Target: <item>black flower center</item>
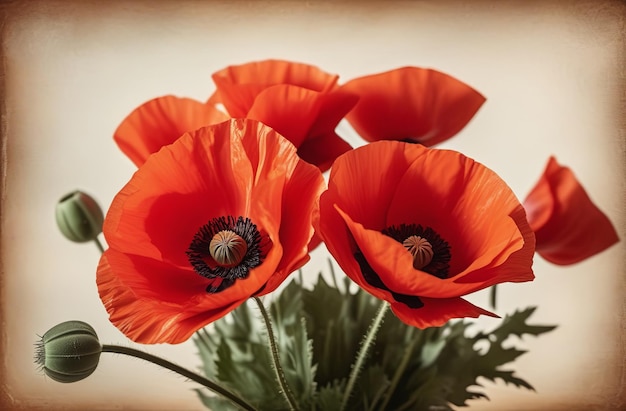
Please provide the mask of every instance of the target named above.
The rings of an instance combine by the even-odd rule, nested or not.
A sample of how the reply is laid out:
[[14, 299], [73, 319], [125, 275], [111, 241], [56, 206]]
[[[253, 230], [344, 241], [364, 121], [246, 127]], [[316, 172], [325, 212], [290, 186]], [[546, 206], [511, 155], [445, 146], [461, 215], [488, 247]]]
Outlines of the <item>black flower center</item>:
[[382, 233], [390, 237], [403, 244], [413, 257], [413, 267], [442, 279], [447, 277], [450, 267], [449, 263], [451, 258], [450, 248], [449, 244], [440, 237], [432, 228], [428, 227], [424, 228], [418, 224], [412, 224], [410, 225], [402, 224], [398, 226], [393, 226], [383, 229]]
[[213, 219], [199, 228], [186, 252], [189, 262], [197, 273], [211, 281], [205, 291], [214, 293], [224, 290], [233, 284], [235, 280], [247, 278], [250, 270], [260, 265], [266, 255], [261, 244], [264, 237], [250, 219], [239, 216], [236, 220], [233, 216], [224, 216]]

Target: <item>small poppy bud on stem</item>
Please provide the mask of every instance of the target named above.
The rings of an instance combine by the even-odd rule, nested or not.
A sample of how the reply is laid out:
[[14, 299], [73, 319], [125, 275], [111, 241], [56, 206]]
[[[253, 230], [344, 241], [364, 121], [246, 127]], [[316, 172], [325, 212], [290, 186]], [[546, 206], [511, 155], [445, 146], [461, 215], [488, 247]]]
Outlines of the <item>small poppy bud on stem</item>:
[[45, 333], [36, 344], [35, 353], [35, 363], [39, 365], [45, 374], [57, 382], [68, 383], [79, 381], [91, 375], [95, 370], [99, 362], [100, 354], [104, 352], [122, 354], [145, 360], [170, 370], [201, 384], [247, 411], [257, 411], [254, 407], [233, 393], [204, 377], [154, 355], [129, 347], [110, 345], [101, 345], [94, 329], [87, 323], [80, 321], [66, 321], [55, 326]]
[[83, 192], [77, 190], [68, 194], [60, 199], [56, 206], [55, 212], [57, 225], [64, 236], [68, 239], [75, 242], [82, 242], [95, 241], [101, 251], [103, 251], [102, 247], [98, 240], [98, 236], [102, 231], [104, 216], [102, 209], [92, 197]]
[[45, 333], [36, 345], [35, 356], [35, 361], [47, 376], [58, 382], [69, 383], [81, 380], [92, 374], [98, 364], [100, 355], [103, 350], [95, 331], [90, 325], [80, 321], [67, 321], [55, 326]]

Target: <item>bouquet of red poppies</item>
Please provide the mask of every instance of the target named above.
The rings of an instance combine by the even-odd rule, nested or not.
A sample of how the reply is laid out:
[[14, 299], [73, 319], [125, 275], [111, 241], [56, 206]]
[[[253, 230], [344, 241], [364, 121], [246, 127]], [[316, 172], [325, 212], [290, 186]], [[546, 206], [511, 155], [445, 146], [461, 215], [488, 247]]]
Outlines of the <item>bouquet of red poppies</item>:
[[[211, 409], [282, 410], [445, 410], [486, 394], [476, 388], [479, 376], [531, 389], [530, 384], [505, 367], [525, 351], [502, 344], [509, 336], [540, 335], [556, 327], [528, 323], [535, 306], [507, 314], [493, 330], [470, 331], [471, 319], [483, 315], [495, 317], [497, 283], [532, 281], [535, 253], [554, 264], [571, 265], [602, 251], [619, 241], [613, 225], [592, 201], [570, 170], [551, 157], [541, 178], [522, 203], [496, 172], [456, 151], [431, 148], [457, 134], [486, 101], [479, 92], [451, 76], [432, 69], [405, 67], [340, 83], [338, 77], [306, 64], [269, 60], [225, 68], [213, 74], [216, 90], [205, 102], [171, 96], [155, 98], [138, 107], [122, 121], [113, 138], [138, 169], [112, 201], [105, 216], [91, 196], [74, 191], [56, 205], [60, 230], [72, 241], [96, 241], [103, 252], [95, 273], [99, 295], [112, 323], [130, 339], [143, 344], [178, 343], [194, 338], [204, 371], [201, 375], [141, 351], [100, 343], [94, 328], [76, 321], [59, 324], [43, 335], [35, 356], [46, 375], [61, 382], [77, 381], [93, 373], [103, 351], [136, 356], [170, 369], [202, 385], [196, 390], [200, 400]], [[303, 278], [300, 271], [316, 247], [326, 247], [330, 257], [317, 279]], [[489, 287], [492, 307], [480, 308], [462, 297]], [[353, 129], [364, 141], [354, 149], [337, 132], [340, 121]], [[97, 238], [103, 231], [107, 249]]]

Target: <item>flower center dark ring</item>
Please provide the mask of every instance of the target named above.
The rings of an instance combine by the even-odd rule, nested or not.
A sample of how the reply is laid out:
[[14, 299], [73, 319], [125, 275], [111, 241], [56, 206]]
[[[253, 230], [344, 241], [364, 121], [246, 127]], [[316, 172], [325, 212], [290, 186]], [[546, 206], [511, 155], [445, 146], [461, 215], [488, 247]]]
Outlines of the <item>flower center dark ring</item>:
[[391, 226], [380, 231], [390, 237], [403, 244], [407, 250], [411, 253], [414, 258], [414, 268], [421, 270], [442, 279], [447, 277], [450, 267], [449, 263], [451, 258], [450, 245], [444, 240], [439, 235], [436, 231], [429, 227], [425, 228], [418, 224], [402, 224], [398, 226]]
[[248, 277], [250, 270], [261, 264], [266, 255], [263, 251], [261, 243], [263, 237], [256, 226], [249, 218], [228, 216], [211, 219], [206, 225], [200, 226], [186, 252], [189, 261], [195, 272], [211, 281], [205, 291], [212, 293], [219, 292], [231, 286], [238, 279], [244, 279]]

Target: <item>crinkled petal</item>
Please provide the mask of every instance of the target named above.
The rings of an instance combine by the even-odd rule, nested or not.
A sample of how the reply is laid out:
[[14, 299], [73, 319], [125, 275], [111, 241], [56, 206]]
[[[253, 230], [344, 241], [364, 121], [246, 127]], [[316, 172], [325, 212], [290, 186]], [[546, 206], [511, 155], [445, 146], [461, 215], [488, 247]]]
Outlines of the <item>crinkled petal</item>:
[[[311, 221], [316, 198], [324, 186], [320, 170], [301, 160], [293, 144], [265, 125], [255, 120], [235, 119], [225, 123], [200, 129], [183, 137], [150, 157], [116, 198], [105, 222], [105, 235], [110, 246], [101, 261], [98, 271], [98, 286], [100, 295], [113, 323], [133, 340], [146, 343], [164, 342], [175, 343], [184, 341], [198, 328], [226, 314], [251, 296], [275, 289], [291, 272], [304, 264], [308, 258], [308, 245], [313, 233]], [[213, 281], [196, 274], [187, 259], [185, 252], [198, 228], [209, 220], [220, 216], [249, 217], [263, 235], [261, 247], [266, 254], [261, 263], [248, 271], [248, 275], [218, 293], [206, 292], [206, 287]]]
[[341, 87], [361, 97], [355, 108], [348, 114], [347, 119], [357, 132], [367, 141], [388, 140], [408, 140], [430, 146], [443, 142], [458, 133], [468, 123], [485, 101], [484, 97], [471, 87], [448, 75], [434, 70], [414, 67], [405, 67], [386, 72], [353, 79]]
[[246, 117], [260, 121], [274, 129], [298, 147], [303, 143], [316, 120], [321, 106], [321, 93], [291, 85], [276, 85], [265, 89], [259, 93]]
[[[396, 190], [388, 210], [386, 225], [415, 224], [433, 228], [451, 246], [449, 280], [464, 283], [464, 287], [484, 276], [475, 271], [499, 267], [489, 271], [492, 277], [485, 285], [505, 281], [528, 281], [533, 279], [531, 265], [534, 252], [534, 235], [527, 222], [523, 208], [510, 188], [496, 173], [479, 163], [454, 151], [427, 149], [416, 145], [415, 151], [426, 153], [416, 157], [396, 185]], [[480, 283], [475, 283], [475, 287], [483, 288]], [[511, 258], [514, 253], [517, 258]]]
[[113, 324], [127, 336], [134, 341], [147, 344], [165, 342], [174, 344], [187, 340], [196, 330], [226, 314], [245, 301], [245, 297], [235, 298], [228, 293], [207, 294], [204, 290], [206, 279], [186, 270], [177, 270], [169, 265], [143, 257], [126, 255], [110, 248], [103, 255], [97, 268], [97, 285], [100, 296]]
[[238, 123], [230, 121], [185, 134], [173, 144], [164, 148], [149, 158], [114, 199], [106, 217], [103, 231], [110, 246], [126, 252], [156, 259], [163, 259], [180, 266], [187, 264], [186, 250], [198, 229], [212, 219], [223, 216], [246, 216], [249, 209], [253, 178], [251, 165], [237, 133]]
[[373, 270], [390, 290], [402, 294], [435, 298], [443, 298], [458, 297], [506, 281], [516, 282], [529, 281], [534, 278], [530, 265], [532, 254], [514, 252], [504, 266], [495, 266], [479, 267], [457, 276], [441, 279], [423, 271], [413, 268], [413, 262], [412, 257], [400, 243], [388, 236], [384, 235], [377, 231], [365, 229], [362, 225], [355, 222], [345, 213], [337, 207], [339, 213], [350, 232], [357, 246]]
[[336, 157], [351, 148], [349, 144], [342, 140], [334, 131], [338, 123], [343, 117], [355, 104], [357, 97], [346, 92], [336, 92], [324, 93], [292, 85], [276, 85], [268, 88], [259, 93], [246, 117], [258, 120], [268, 125], [280, 133], [299, 148], [298, 153], [304, 160], [321, 167], [322, 171], [328, 169]]
[[617, 233], [610, 220], [593, 202], [570, 169], [559, 165], [554, 157], [551, 157], [541, 178], [528, 195], [524, 202], [530, 225], [535, 232], [537, 244], [536, 251], [545, 259], [555, 264], [563, 265], [574, 264], [603, 251], [619, 241]]
[[[324, 233], [325, 244], [342, 269], [355, 283], [368, 292], [378, 298], [389, 302], [393, 311], [403, 322], [416, 327], [423, 328], [442, 325], [450, 319], [465, 317], [477, 317], [481, 315], [495, 316], [491, 313], [475, 306], [460, 298], [431, 298], [416, 296], [424, 305], [419, 308], [411, 308], [404, 303], [397, 301], [390, 291], [375, 287], [365, 280], [362, 270], [357, 261], [354, 254], [356, 247], [355, 242], [346, 227], [339, 213], [329, 212], [333, 206], [333, 192], [326, 191], [322, 195], [320, 201], [320, 213], [316, 221], [319, 225], [319, 230]], [[380, 236], [395, 242], [387, 236]], [[429, 277], [423, 277], [430, 281]], [[405, 250], [404, 254], [408, 255]]]
[[162, 147], [172, 143], [186, 132], [195, 130], [203, 126], [214, 124], [227, 120], [228, 116], [217, 109], [212, 105], [199, 102], [192, 99], [169, 95], [150, 100], [137, 108], [123, 120], [114, 133], [114, 139], [122, 151], [139, 167], [145, 162], [149, 155], [156, 152]]
[[271, 85], [288, 84], [316, 91], [329, 91], [336, 86], [338, 76], [327, 73], [316, 67], [310, 65], [280, 60], [266, 60], [238, 65], [229, 66], [213, 74], [212, 77], [216, 85], [217, 90], [209, 101], [222, 103], [232, 117], [245, 117], [252, 106], [258, 93]]
[[[284, 249], [282, 263], [278, 268], [277, 273], [269, 279], [264, 291], [266, 293], [273, 291], [289, 274], [302, 267], [309, 259], [309, 252], [314, 231], [312, 224], [312, 220], [317, 199], [325, 187], [325, 183], [321, 172], [315, 167], [300, 161], [297, 165], [284, 188], [282, 199], [283, 204], [280, 231], [280, 239]], [[320, 240], [312, 240], [317, 241], [316, 246]]]
[[258, 122], [260, 128], [258, 133], [261, 143], [254, 142], [250, 139], [244, 139], [244, 147], [254, 169], [254, 182], [251, 206], [249, 213], [252, 219], [260, 222], [276, 230], [270, 237], [274, 243], [280, 242], [283, 252], [281, 263], [265, 288], [264, 294], [277, 287], [288, 275], [308, 261], [308, 245], [313, 234], [312, 217], [314, 205], [325, 184], [320, 170], [316, 167], [306, 163], [300, 159], [294, 146], [287, 140], [278, 135], [274, 130]]
[[397, 142], [380, 142], [367, 145], [348, 152], [337, 158], [332, 167], [329, 179], [329, 191], [334, 193], [336, 203], [353, 219], [368, 228], [380, 231], [386, 227], [387, 212], [396, 189], [395, 185], [406, 171], [410, 163], [414, 161], [415, 153], [411, 145]]
[[344, 225], [348, 229], [358, 248], [362, 253], [374, 272], [378, 274], [385, 285], [395, 292], [406, 294], [442, 298], [461, 295], [463, 294], [448, 285], [442, 280], [427, 273], [413, 268], [411, 256], [400, 243], [388, 236], [384, 235], [379, 231], [366, 229], [363, 225], [352, 220], [337, 204], [336, 208], [343, 220]]
[[[523, 209], [510, 189], [497, 175], [483, 166], [455, 152], [429, 149], [416, 145], [389, 141], [373, 143], [345, 154], [338, 158], [331, 171], [329, 190], [322, 195], [320, 202], [320, 234], [335, 257], [351, 277], [359, 277], [357, 265], [343, 261], [353, 260], [356, 252], [361, 252], [385, 285], [395, 293], [436, 298], [458, 297], [503, 281], [528, 281], [534, 278], [531, 267], [534, 250], [534, 236], [526, 220]], [[451, 246], [452, 260], [448, 278], [442, 279], [412, 267], [412, 257], [399, 242], [381, 233], [384, 227], [417, 224], [435, 229]]]

